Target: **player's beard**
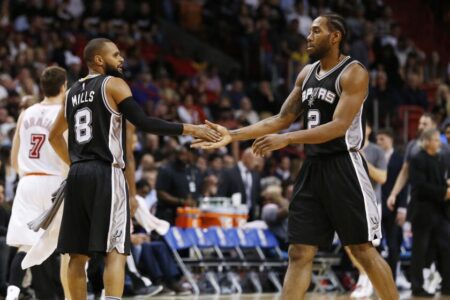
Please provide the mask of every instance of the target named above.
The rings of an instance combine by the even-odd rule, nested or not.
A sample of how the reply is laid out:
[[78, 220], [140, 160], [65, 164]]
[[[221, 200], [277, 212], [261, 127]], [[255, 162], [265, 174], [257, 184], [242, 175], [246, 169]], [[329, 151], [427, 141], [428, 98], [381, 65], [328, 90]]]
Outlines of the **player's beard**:
[[310, 52], [309, 55], [311, 59], [311, 61], [316, 61], [321, 59], [326, 56], [327, 52], [329, 51], [329, 47], [328, 47], [325, 45], [321, 45], [315, 47], [313, 52]]
[[105, 75], [112, 76], [116, 77], [123, 78], [123, 74], [121, 73], [117, 67], [114, 67], [108, 64], [106, 64], [105, 67]]

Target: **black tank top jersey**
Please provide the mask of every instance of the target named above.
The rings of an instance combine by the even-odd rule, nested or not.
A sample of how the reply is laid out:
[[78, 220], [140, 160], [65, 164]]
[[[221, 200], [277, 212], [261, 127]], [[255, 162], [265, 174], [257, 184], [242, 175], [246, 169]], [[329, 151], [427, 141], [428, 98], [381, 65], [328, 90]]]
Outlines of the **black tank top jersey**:
[[[359, 62], [347, 56], [342, 60], [333, 68], [327, 72], [319, 76], [320, 63], [318, 61], [313, 64], [303, 83], [302, 90], [302, 100], [304, 108], [303, 115], [303, 125], [306, 130], [332, 121], [335, 110], [340, 99], [341, 89], [339, 81], [342, 73], [351, 65]], [[328, 155], [341, 152], [361, 150], [364, 142], [365, 120], [363, 115], [363, 108], [362, 106], [345, 135], [321, 144], [305, 144], [305, 152], [307, 156], [315, 156]]]
[[68, 141], [69, 153], [72, 163], [76, 163], [81, 161], [96, 160], [105, 161], [121, 168], [125, 168], [125, 123], [120, 114], [112, 109], [108, 103], [106, 97], [105, 88], [107, 81], [112, 77], [103, 75], [89, 75], [73, 84], [66, 94], [66, 106], [65, 111], [68, 124]]

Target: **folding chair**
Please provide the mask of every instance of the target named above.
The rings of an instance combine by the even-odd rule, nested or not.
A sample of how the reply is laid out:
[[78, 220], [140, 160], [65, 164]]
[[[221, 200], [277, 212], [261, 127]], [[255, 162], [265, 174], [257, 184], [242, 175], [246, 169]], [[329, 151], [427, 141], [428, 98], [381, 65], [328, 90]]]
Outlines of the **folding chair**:
[[262, 265], [267, 273], [268, 278], [279, 292], [282, 290], [282, 285], [280, 281], [276, 271], [273, 269], [277, 267], [282, 269], [283, 275], [288, 264], [288, 260], [287, 253], [281, 250], [277, 239], [273, 233], [269, 230], [257, 229], [249, 229], [245, 231], [249, 240], [253, 240], [258, 254], [263, 262]]
[[239, 268], [243, 267], [245, 262], [243, 254], [239, 246], [239, 240], [236, 234], [228, 229], [224, 229], [220, 227], [209, 227], [205, 233], [205, 235], [209, 240], [213, 242], [215, 251], [216, 251], [218, 256], [222, 259], [221, 267], [226, 270], [226, 278], [232, 283], [232, 287], [236, 290], [238, 294], [242, 293], [242, 287], [240, 283], [240, 278], [236, 273], [232, 271], [232, 268]]
[[188, 268], [186, 264], [199, 264], [201, 263], [198, 259], [192, 258], [190, 254], [188, 258], [184, 258], [180, 256], [179, 251], [184, 250], [193, 250], [193, 243], [188, 237], [182, 228], [175, 227], [171, 227], [167, 233], [164, 238], [172, 252], [183, 274], [191, 285], [193, 289], [194, 294], [197, 295], [200, 293], [199, 288], [196, 282], [192, 273]]
[[[216, 267], [220, 273], [222, 270], [223, 257], [220, 256], [215, 249], [215, 245], [211, 239], [207, 235], [207, 229], [193, 228], [186, 228], [185, 233], [190, 240], [192, 241], [193, 245], [193, 249], [200, 261], [200, 265], [199, 266], [203, 267], [207, 270], [211, 267]], [[210, 283], [214, 290], [214, 294], [220, 294], [220, 286], [216, 277], [214, 273], [209, 271], [205, 272], [205, 276], [206, 280]], [[206, 258], [203, 251], [209, 251], [210, 257]], [[211, 252], [212, 253], [218, 256], [217, 257], [211, 256]]]
[[344, 292], [345, 290], [339, 280], [335, 273], [331, 267], [340, 265], [341, 261], [341, 257], [339, 253], [342, 247], [342, 246], [338, 238], [335, 238], [332, 245], [334, 249], [331, 251], [318, 251], [314, 259], [313, 266], [313, 275], [312, 280], [315, 285], [314, 292], [326, 292], [330, 291], [323, 286], [322, 281], [329, 281], [332, 285], [332, 287], [340, 292]]

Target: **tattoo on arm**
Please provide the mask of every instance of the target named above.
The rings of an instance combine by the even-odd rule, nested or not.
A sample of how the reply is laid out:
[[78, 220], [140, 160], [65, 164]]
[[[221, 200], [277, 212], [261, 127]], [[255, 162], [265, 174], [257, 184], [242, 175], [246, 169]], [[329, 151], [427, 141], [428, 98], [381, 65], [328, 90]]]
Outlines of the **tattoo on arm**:
[[294, 117], [294, 121], [302, 112], [303, 108], [301, 96], [301, 90], [299, 87], [295, 87], [294, 89], [287, 99], [284, 103], [280, 111], [279, 116], [283, 118], [285, 117], [289, 117], [289, 115], [293, 115]]

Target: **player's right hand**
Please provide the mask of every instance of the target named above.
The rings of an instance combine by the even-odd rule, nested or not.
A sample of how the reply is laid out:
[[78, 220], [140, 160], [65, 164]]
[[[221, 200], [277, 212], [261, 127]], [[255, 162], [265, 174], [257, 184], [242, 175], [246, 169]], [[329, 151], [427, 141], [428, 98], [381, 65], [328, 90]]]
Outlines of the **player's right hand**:
[[390, 195], [387, 200], [387, 206], [390, 211], [394, 211], [395, 207], [396, 199], [396, 197], [392, 195]]
[[220, 125], [206, 121], [207, 126], [221, 134], [221, 137], [219, 141], [215, 142], [211, 142], [204, 139], [196, 139], [192, 142], [191, 147], [192, 148], [210, 149], [214, 149], [226, 146], [228, 144], [232, 141], [232, 138], [230, 132], [224, 127]]

